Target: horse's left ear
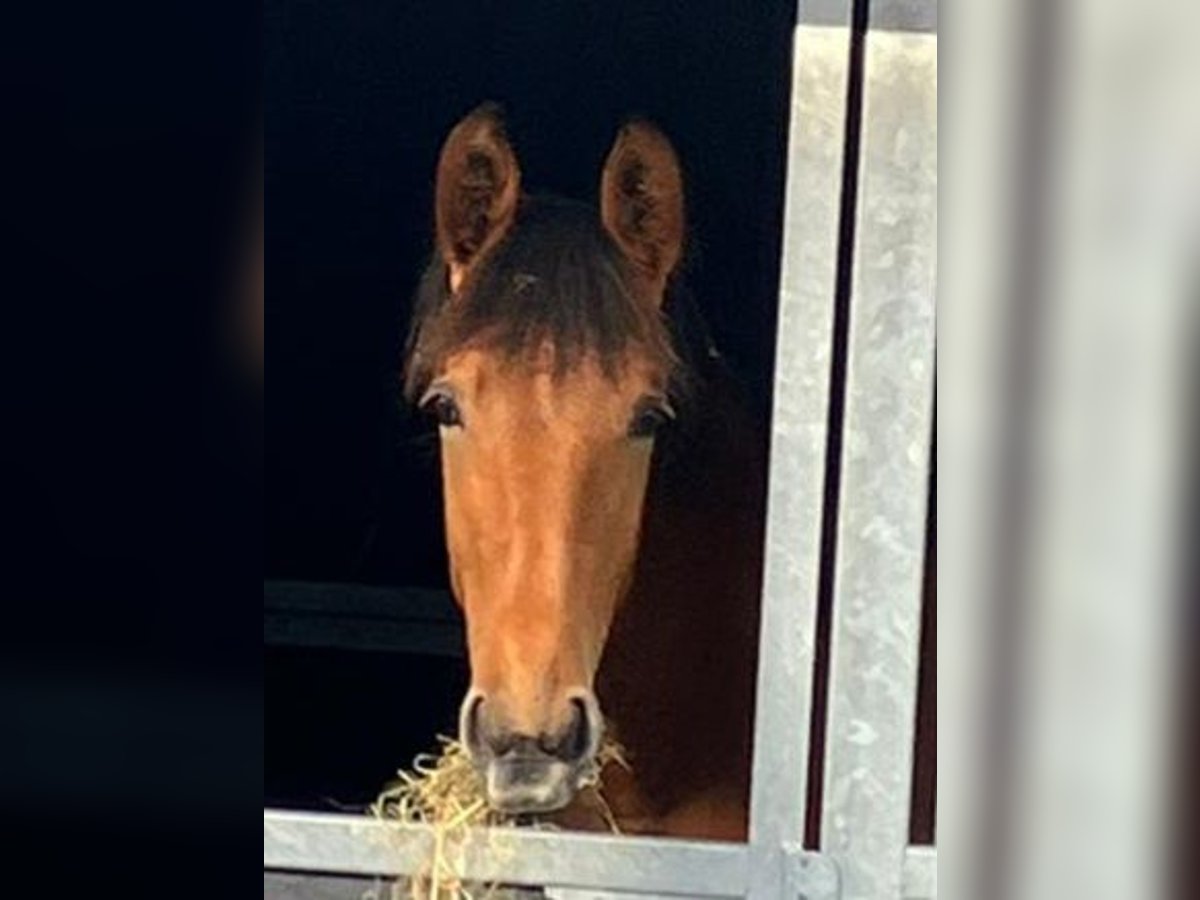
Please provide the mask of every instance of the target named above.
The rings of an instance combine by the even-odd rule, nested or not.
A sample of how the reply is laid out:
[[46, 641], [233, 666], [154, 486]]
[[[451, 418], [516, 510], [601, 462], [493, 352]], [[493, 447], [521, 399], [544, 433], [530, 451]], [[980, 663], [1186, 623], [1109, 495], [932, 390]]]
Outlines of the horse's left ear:
[[601, 217], [605, 227], [642, 278], [657, 302], [661, 302], [666, 282], [681, 258], [684, 232], [684, 203], [682, 174], [677, 156], [669, 141], [655, 126], [643, 121], [634, 121], [621, 130], [606, 160], [601, 179]]

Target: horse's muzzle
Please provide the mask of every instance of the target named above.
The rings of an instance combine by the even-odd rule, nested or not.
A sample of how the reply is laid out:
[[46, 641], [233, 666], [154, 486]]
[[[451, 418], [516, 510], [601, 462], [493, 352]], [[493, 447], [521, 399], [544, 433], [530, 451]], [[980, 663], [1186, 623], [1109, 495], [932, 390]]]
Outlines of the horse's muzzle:
[[485, 777], [488, 803], [494, 810], [511, 815], [547, 813], [562, 809], [569, 804], [575, 793], [577, 778], [576, 767], [552, 757], [543, 755], [523, 756], [510, 754], [492, 759], [486, 764]]
[[488, 701], [480, 692], [472, 691], [464, 701], [460, 727], [462, 740], [485, 780], [488, 804], [495, 810], [510, 814], [532, 814], [556, 811], [569, 804], [596, 755], [603, 729], [599, 708], [590, 692], [575, 692], [564, 699], [564, 708], [570, 710], [556, 729], [533, 736], [508, 727], [502, 705]]

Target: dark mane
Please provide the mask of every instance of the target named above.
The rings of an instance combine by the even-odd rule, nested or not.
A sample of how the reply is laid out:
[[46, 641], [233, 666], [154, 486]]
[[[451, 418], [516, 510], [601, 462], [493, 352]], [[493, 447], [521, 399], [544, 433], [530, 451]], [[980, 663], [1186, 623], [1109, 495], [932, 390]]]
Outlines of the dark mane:
[[475, 341], [516, 358], [548, 342], [554, 347], [558, 371], [567, 372], [587, 355], [594, 352], [608, 373], [615, 373], [628, 348], [635, 347], [655, 360], [677, 383], [685, 368], [676, 352], [669, 323], [657, 307], [632, 293], [627, 261], [602, 227], [597, 211], [583, 204], [554, 197], [524, 197], [511, 233], [484, 260], [465, 294], [451, 303], [443, 262], [435, 255], [418, 288], [405, 370], [405, 395], [411, 400], [421, 394], [446, 356]]

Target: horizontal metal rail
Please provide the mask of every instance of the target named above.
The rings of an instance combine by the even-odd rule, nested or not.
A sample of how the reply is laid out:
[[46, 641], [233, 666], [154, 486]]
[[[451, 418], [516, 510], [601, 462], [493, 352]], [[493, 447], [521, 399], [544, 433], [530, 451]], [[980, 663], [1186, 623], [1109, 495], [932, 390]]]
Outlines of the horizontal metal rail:
[[[701, 897], [733, 897], [745, 894], [749, 879], [749, 853], [747, 845], [658, 838], [640, 838], [516, 829], [495, 828], [472, 831], [454, 852], [459, 874], [466, 881]], [[335, 814], [264, 811], [264, 869], [364, 876], [399, 877], [422, 873], [433, 857], [434, 833], [424, 826], [387, 823], [364, 817]], [[818, 858], [804, 858], [798, 866], [808, 897], [832, 897], [837, 881], [831, 865]]]
[[[518, 885], [567, 888], [546, 893], [558, 900], [599, 900], [634, 894], [640, 897], [737, 896], [748, 874], [748, 848], [743, 845], [540, 832], [499, 830], [474, 835], [462, 869], [474, 880]], [[296, 898], [331, 900], [361, 900], [375, 881], [403, 877], [429, 863], [433, 837], [427, 828], [381, 823], [369, 819], [337, 815], [266, 811], [264, 827], [265, 895], [273, 900]], [[911, 845], [905, 853], [902, 896], [907, 900], [937, 900], [937, 848]], [[838, 880], [832, 862], [815, 854], [802, 854], [793, 859], [801, 897], [835, 898]]]

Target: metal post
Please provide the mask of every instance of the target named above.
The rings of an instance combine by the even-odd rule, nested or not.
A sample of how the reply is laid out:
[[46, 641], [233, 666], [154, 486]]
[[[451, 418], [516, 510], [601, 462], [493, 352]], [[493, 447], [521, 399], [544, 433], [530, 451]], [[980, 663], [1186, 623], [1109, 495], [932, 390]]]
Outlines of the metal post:
[[933, 404], [937, 173], [936, 34], [871, 30], [866, 35], [863, 95], [863, 131], [849, 333], [841, 493], [839, 502], [822, 843], [842, 869], [842, 897], [866, 900], [900, 899], [908, 835], [921, 601]]
[[836, 280], [846, 90], [850, 43], [849, 2], [823, 3], [820, 26], [803, 13], [794, 35], [792, 96], [773, 415], [750, 826], [752, 867], [749, 897], [766, 899], [784, 896], [803, 836], [816, 613], [832, 329]]

